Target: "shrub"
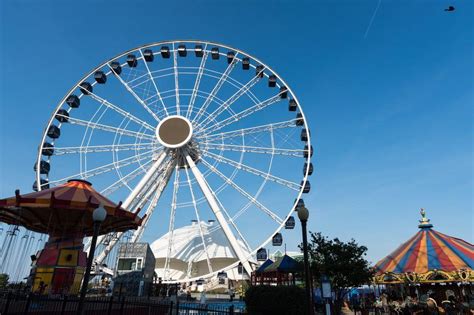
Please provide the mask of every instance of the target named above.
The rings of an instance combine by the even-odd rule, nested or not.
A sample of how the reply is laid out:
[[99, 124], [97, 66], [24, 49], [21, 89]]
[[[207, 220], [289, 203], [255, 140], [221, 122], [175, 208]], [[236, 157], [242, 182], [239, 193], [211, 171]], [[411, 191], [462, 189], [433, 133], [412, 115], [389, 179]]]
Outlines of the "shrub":
[[248, 314], [257, 315], [268, 315], [272, 314], [279, 315], [298, 315], [305, 314], [305, 293], [304, 289], [294, 286], [252, 286], [247, 289], [244, 299], [246, 303]]
[[0, 274], [0, 289], [5, 289], [7, 286], [9, 282], [9, 278], [8, 274]]

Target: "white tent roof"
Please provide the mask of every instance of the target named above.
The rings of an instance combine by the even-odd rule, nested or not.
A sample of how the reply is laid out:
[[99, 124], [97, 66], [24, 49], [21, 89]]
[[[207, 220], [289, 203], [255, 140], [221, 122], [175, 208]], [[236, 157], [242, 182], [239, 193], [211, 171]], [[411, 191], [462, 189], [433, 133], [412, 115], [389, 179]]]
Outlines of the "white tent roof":
[[[174, 230], [172, 238], [171, 253], [170, 257], [186, 262], [194, 262], [206, 260], [206, 255], [200, 234], [199, 225], [201, 226], [203, 232], [208, 254], [210, 259], [221, 258], [233, 258], [238, 259], [231, 247], [229, 242], [222, 229], [212, 223], [201, 222], [179, 228]], [[151, 243], [151, 247], [156, 259], [167, 257], [169, 238], [170, 233], [168, 233]], [[238, 240], [243, 250], [244, 254], [248, 254], [248, 250], [242, 241]]]

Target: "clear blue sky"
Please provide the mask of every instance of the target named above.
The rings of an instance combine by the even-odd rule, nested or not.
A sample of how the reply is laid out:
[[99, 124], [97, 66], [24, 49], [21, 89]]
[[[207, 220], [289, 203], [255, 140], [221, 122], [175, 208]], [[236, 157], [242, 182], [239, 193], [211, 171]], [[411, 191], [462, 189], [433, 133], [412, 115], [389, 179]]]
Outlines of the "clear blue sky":
[[[1, 67], [0, 74], [0, 197], [11, 196], [16, 188], [29, 192], [34, 179], [33, 166], [42, 131], [53, 109], [69, 88], [93, 67], [114, 55], [136, 46], [161, 40], [193, 38], [221, 42], [249, 52], [269, 64], [287, 81], [298, 96], [308, 118], [316, 149], [314, 160], [316, 169], [312, 177], [313, 192], [305, 200], [311, 212], [309, 229], [346, 240], [352, 238], [369, 247], [369, 259], [375, 262], [417, 231], [418, 209], [425, 206], [429, 217], [439, 231], [473, 242], [473, 1], [396, 1], [382, 0], [375, 16], [378, 0], [356, 1], [163, 1], [19, 1], [5, 0], [0, 2]], [[288, 248], [295, 249], [299, 238], [299, 229], [287, 238]], [[443, 12], [448, 5], [455, 5], [456, 12]]]

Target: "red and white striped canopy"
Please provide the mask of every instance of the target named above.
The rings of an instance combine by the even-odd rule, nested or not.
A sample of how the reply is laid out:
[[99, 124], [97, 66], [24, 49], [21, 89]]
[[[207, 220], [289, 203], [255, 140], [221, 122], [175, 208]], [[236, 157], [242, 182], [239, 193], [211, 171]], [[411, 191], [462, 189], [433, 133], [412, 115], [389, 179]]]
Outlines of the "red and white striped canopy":
[[22, 195], [17, 190], [15, 196], [0, 200], [0, 221], [14, 225], [19, 225], [33, 231], [58, 236], [67, 236], [76, 235], [89, 236], [93, 234], [92, 212], [101, 205], [107, 210], [107, 216], [100, 229], [100, 234], [136, 229], [141, 223], [142, 219], [137, 216], [137, 212], [133, 213], [122, 208], [121, 203], [116, 204], [96, 191], [89, 182], [82, 180], [71, 180], [64, 184], [49, 189]]

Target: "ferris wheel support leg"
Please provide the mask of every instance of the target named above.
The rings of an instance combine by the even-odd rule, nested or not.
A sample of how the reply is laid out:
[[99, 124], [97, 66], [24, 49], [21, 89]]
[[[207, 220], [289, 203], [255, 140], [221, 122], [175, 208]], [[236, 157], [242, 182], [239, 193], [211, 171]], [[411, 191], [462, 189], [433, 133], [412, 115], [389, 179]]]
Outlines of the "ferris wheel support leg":
[[166, 156], [166, 151], [162, 151], [155, 162], [153, 164], [147, 172], [125, 200], [122, 205], [122, 208], [129, 210], [128, 208], [139, 194], [140, 194], [145, 186], [150, 180], [155, 173], [156, 173]]
[[[135, 199], [141, 192], [146, 185], [157, 171], [162, 163], [166, 156], [166, 151], [162, 151], [155, 162], [153, 164], [134, 189], [132, 191], [123, 203], [122, 206], [123, 209], [127, 210]], [[104, 252], [112, 245], [112, 241], [103, 252], [97, 257], [96, 262], [100, 263], [98, 257], [105, 256], [101, 260], [105, 259], [105, 258], [108, 253]], [[105, 239], [106, 235], [100, 235], [97, 241], [97, 245], [101, 244]], [[89, 253], [90, 244], [88, 244], [84, 250]], [[117, 238], [121, 237], [123, 233], [117, 233]]]
[[167, 185], [171, 176], [172, 171], [174, 166], [172, 166], [165, 170], [164, 171], [164, 175], [159, 177], [160, 182], [156, 190], [155, 196], [152, 199], [149, 205], [145, 214], [146, 216], [142, 223], [134, 233], [131, 239], [131, 243], [135, 243], [135, 242], [139, 241], [147, 224], [150, 219], [153, 212], [160, 198], [163, 191]]
[[200, 171], [196, 166], [194, 162], [191, 157], [187, 153], [186, 158], [187, 162], [199, 185], [210, 207], [214, 213], [226, 236], [233, 249], [249, 276], [251, 275], [252, 269], [248, 260], [244, 254], [241, 247], [229, 226], [224, 216], [211, 191], [204, 177]]

